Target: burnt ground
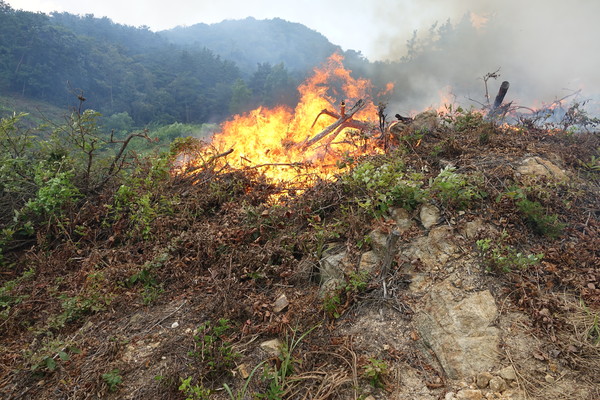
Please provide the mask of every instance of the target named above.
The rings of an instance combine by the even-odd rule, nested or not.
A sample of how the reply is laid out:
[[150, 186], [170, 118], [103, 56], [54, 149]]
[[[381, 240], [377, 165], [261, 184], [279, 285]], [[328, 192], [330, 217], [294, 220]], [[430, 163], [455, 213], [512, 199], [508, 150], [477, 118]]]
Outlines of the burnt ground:
[[[352, 260], [370, 248], [365, 236], [374, 229], [389, 231], [391, 224], [385, 213], [378, 219], [355, 204], [358, 193], [348, 190], [343, 181], [319, 182], [304, 192], [295, 192], [266, 182], [259, 172], [208, 169], [158, 182], [152, 199], [156, 212], [146, 219], [131, 219], [132, 209], [120, 219], [108, 218], [113, 187], [72, 212], [70, 223], [78, 227], [77, 235], [39, 234], [35, 243], [26, 243], [6, 256], [12, 265], [2, 270], [2, 318], [0, 322], [0, 392], [5, 399], [186, 399], [179, 387], [183, 379], [191, 377], [190, 383], [213, 391], [211, 398], [229, 398], [223, 383], [243, 398], [245, 378], [258, 364], [245, 393], [263, 394], [263, 398], [442, 398], [457, 387], [423, 345], [410, 323], [423, 298], [407, 289], [410, 279], [397, 259], [387, 285], [395, 300], [384, 299], [376, 271], [360, 289], [345, 291], [331, 309], [319, 295], [318, 263], [324, 249], [333, 242], [346, 248]], [[458, 228], [477, 218], [506, 235], [506, 243], [526, 254], [544, 253], [542, 261], [523, 269], [484, 271], [472, 278], [475, 285], [491, 289], [503, 317], [499, 325], [506, 337], [503, 347], [520, 350], [502, 353], [502, 361], [520, 372], [518, 388], [524, 398], [600, 398], [600, 281], [599, 137], [597, 133], [568, 134], [531, 129], [500, 128], [483, 124], [465, 129], [437, 128], [421, 137], [407, 136], [395, 143], [400, 148], [376, 159], [401, 159], [408, 168], [434, 178], [445, 165], [454, 165], [459, 173], [477, 177], [484, 197], [465, 207], [431, 198], [442, 209], [442, 223], [451, 223]], [[543, 207], [544, 215], [556, 215], [564, 229], [549, 233], [518, 210], [515, 187]], [[517, 166], [527, 156], [537, 156], [565, 170], [568, 178], [557, 181], [545, 176], [530, 177], [519, 173]], [[288, 349], [281, 356], [267, 354], [258, 344], [277, 337]], [[405, 242], [424, 234], [424, 229], [418, 225], [400, 237]], [[275, 300], [284, 293], [290, 304], [281, 312], [274, 309]], [[382, 360], [389, 368], [370, 375], [372, 359]], [[447, 275], [442, 267], [427, 274], [432, 281]], [[279, 371], [281, 392], [273, 391], [274, 371]], [[577, 391], [560, 387], [560, 377], [577, 386]], [[462, 244], [476, 254], [475, 240]], [[221, 318], [229, 320], [221, 332], [216, 328]], [[193, 339], [204, 335], [216, 343]], [[546, 378], [559, 370], [558, 378]], [[418, 207], [410, 211], [416, 219]]]

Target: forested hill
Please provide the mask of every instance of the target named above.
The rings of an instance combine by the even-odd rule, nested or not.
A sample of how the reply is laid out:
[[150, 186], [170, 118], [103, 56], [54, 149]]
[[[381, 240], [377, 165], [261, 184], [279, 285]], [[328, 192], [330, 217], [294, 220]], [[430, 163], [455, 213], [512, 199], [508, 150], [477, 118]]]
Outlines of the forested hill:
[[139, 126], [151, 123], [193, 122], [200, 123], [220, 120], [230, 115], [259, 105], [271, 105], [282, 102], [294, 103], [295, 88], [306, 72], [338, 48], [321, 35], [301, 25], [280, 20], [259, 21], [252, 19], [225, 22], [213, 25], [199, 25], [158, 33], [151, 32], [147, 27], [134, 27], [117, 24], [106, 18], [96, 18], [92, 15], [78, 16], [66, 13], [41, 14], [17, 10], [0, 0], [0, 90], [2, 94], [42, 100], [61, 107], [73, 105], [81, 94], [86, 100], [85, 107], [97, 109], [106, 116], [126, 113]]
[[257, 20], [250, 17], [243, 20], [227, 20], [220, 23], [210, 25], [201, 23], [187, 27], [177, 27], [173, 29], [159, 32], [163, 36], [172, 42], [181, 45], [192, 45], [209, 48], [226, 59], [234, 61], [244, 71], [250, 71], [259, 63], [267, 62], [273, 64], [284, 62], [289, 69], [302, 71], [312, 68], [316, 62], [323, 61], [335, 51], [340, 51], [340, 47], [333, 44], [323, 35], [298, 23], [293, 23], [277, 18], [269, 20]]

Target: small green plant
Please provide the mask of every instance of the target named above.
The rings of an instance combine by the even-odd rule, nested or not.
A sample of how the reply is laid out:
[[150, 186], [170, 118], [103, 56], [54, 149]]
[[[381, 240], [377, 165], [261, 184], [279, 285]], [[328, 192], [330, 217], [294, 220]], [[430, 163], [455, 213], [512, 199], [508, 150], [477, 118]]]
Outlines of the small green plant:
[[504, 232], [499, 240], [495, 241], [489, 238], [478, 240], [476, 244], [484, 265], [487, 272], [500, 272], [507, 273], [516, 269], [519, 270], [527, 269], [529, 266], [537, 264], [545, 256], [541, 253], [524, 255], [513, 247], [504, 243], [507, 236]]
[[59, 329], [63, 327], [68, 323], [76, 320], [85, 315], [102, 311], [111, 303], [115, 296], [114, 294], [107, 291], [106, 279], [101, 272], [96, 272], [88, 275], [84, 287], [81, 292], [74, 296], [69, 296], [66, 294], [61, 294], [57, 297], [62, 300], [62, 312], [49, 318], [49, 327]]
[[200, 358], [206, 365], [209, 372], [226, 372], [233, 368], [235, 359], [239, 358], [240, 354], [234, 351], [231, 343], [225, 340], [226, 335], [232, 330], [229, 319], [221, 318], [214, 325], [209, 321], [202, 324], [197, 328], [197, 333], [194, 337], [197, 349], [188, 354]]
[[587, 332], [586, 339], [590, 341], [595, 346], [600, 345], [600, 313], [592, 311], [585, 303], [582, 298], [580, 301], [580, 306], [585, 313], [587, 322], [586, 326]]
[[28, 270], [24, 271], [22, 275], [19, 277], [10, 281], [5, 282], [0, 288], [0, 319], [7, 319], [12, 307], [18, 304], [30, 296], [26, 294], [14, 295], [11, 293], [23, 282], [31, 278], [35, 273], [35, 268], [31, 268]]
[[183, 392], [186, 397], [186, 400], [209, 400], [211, 393], [212, 393], [210, 389], [206, 388], [201, 384], [191, 385], [192, 377], [185, 378], [187, 379], [180, 378], [181, 382], [180, 386], [178, 388], [179, 391]]
[[[595, 155], [592, 155], [589, 162], [580, 161], [580, 165], [587, 170], [591, 172], [600, 172], [600, 157], [596, 157]], [[596, 150], [600, 153], [600, 148]]]
[[122, 378], [120, 375], [120, 370], [118, 369], [113, 369], [112, 371], [102, 374], [102, 378], [107, 385], [108, 385], [109, 389], [110, 392], [114, 392], [118, 390], [118, 384], [119, 386], [122, 382]]
[[132, 275], [124, 282], [127, 287], [132, 287], [138, 284], [143, 285], [142, 296], [143, 304], [148, 305], [157, 300], [157, 299], [164, 290], [161, 284], [158, 283], [154, 271], [158, 268], [162, 267], [169, 258], [170, 257], [168, 252], [164, 252], [154, 259], [144, 264], [140, 270]]
[[340, 318], [341, 314], [341, 292], [342, 292], [340, 288], [336, 288], [336, 289], [326, 293], [323, 299], [323, 309], [325, 313], [329, 318], [333, 318], [335, 319]]
[[354, 272], [354, 271], [350, 273], [348, 278], [348, 282], [346, 286], [346, 290], [357, 293], [364, 291], [367, 287], [369, 282], [370, 275], [367, 270], [361, 270]]
[[422, 182], [422, 175], [418, 173], [412, 173], [405, 171], [405, 167], [398, 157], [390, 159], [375, 159], [358, 164], [351, 173], [344, 176], [342, 180], [349, 191], [357, 194], [356, 199], [357, 204], [363, 209], [376, 217], [381, 217], [393, 206], [400, 206], [410, 210], [414, 209], [423, 197]]
[[78, 354], [82, 352], [77, 347], [65, 342], [59, 338], [55, 338], [50, 335], [43, 339], [42, 345], [35, 351], [24, 351], [25, 358], [30, 366], [31, 371], [35, 373], [43, 373], [53, 372], [58, 366], [58, 362], [60, 361], [64, 362], [70, 360], [71, 354]]
[[347, 277], [345, 282], [330, 290], [326, 293], [323, 299], [323, 310], [328, 317], [336, 319], [341, 317], [343, 310], [343, 305], [346, 306], [360, 293], [366, 289], [368, 285], [370, 277], [369, 272], [365, 270], [361, 270], [356, 272], [351, 272]]
[[525, 198], [518, 200], [516, 204], [518, 209], [524, 217], [527, 223], [532, 226], [535, 232], [552, 238], [556, 238], [561, 235], [566, 225], [558, 221], [558, 215], [554, 214], [547, 214], [542, 205], [536, 201], [531, 201]]
[[385, 387], [384, 380], [389, 371], [389, 368], [387, 364], [384, 360], [374, 358], [370, 358], [368, 363], [363, 368], [363, 373], [364, 377], [368, 379], [370, 384], [375, 388], [381, 388]]
[[318, 324], [298, 337], [297, 336], [297, 331], [293, 330], [292, 336], [287, 338], [280, 349], [279, 360], [279, 367], [272, 368], [266, 367], [263, 372], [263, 380], [268, 381], [268, 386], [266, 392], [261, 394], [256, 394], [255, 397], [259, 399], [275, 400], [279, 400], [283, 399], [285, 395], [291, 388], [293, 380], [289, 379], [294, 372], [294, 366], [298, 361], [293, 358], [293, 353], [303, 339], [319, 326]]
[[526, 222], [536, 233], [547, 236], [551, 238], [556, 238], [561, 235], [566, 225], [558, 221], [558, 215], [554, 214], [548, 214], [540, 202], [529, 200], [523, 189], [516, 187], [512, 187], [506, 192], [501, 194], [496, 201], [498, 201], [503, 197], [507, 197], [515, 200], [516, 207]]
[[462, 174], [456, 172], [456, 168], [451, 166], [446, 166], [435, 178], [430, 180], [430, 194], [438, 198], [443, 204], [460, 209], [467, 207], [476, 200], [482, 200], [487, 194], [478, 188], [478, 183], [475, 178]]

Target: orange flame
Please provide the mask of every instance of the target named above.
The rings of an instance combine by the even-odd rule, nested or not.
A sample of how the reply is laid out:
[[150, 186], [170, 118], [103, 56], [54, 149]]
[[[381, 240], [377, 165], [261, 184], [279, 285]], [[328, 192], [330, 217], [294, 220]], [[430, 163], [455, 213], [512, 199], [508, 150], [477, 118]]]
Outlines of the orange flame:
[[229, 165], [239, 168], [246, 167], [259, 168], [267, 177], [277, 181], [297, 181], [306, 182], [306, 177], [319, 177], [325, 179], [332, 177], [334, 173], [339, 171], [335, 164], [346, 154], [353, 156], [378, 151], [373, 144], [374, 140], [348, 140], [348, 129], [344, 129], [333, 142], [326, 145], [327, 140], [320, 141], [309, 147], [304, 146], [305, 142], [336, 121], [332, 116], [322, 115], [312, 127], [316, 117], [325, 109], [340, 114], [340, 102], [345, 101], [349, 109], [360, 99], [364, 99], [367, 105], [353, 116], [355, 120], [367, 121], [377, 118], [377, 110], [370, 98], [371, 82], [365, 79], [354, 79], [342, 64], [343, 56], [334, 53], [323, 67], [315, 69], [313, 75], [298, 87], [301, 99], [293, 111], [287, 106], [279, 106], [272, 109], [261, 107], [242, 115], [237, 115], [222, 124], [220, 132], [214, 135], [211, 145], [221, 153], [233, 149], [232, 155], [227, 158]]

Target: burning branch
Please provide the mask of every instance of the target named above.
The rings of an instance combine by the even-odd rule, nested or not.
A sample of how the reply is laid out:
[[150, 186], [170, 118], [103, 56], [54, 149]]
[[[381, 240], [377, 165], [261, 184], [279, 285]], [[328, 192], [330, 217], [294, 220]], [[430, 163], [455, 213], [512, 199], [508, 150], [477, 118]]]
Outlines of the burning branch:
[[353, 117], [357, 112], [364, 108], [366, 104], [364, 100], [360, 99], [347, 113], [345, 109], [345, 103], [342, 101], [340, 114], [324, 109], [318, 114], [312, 126], [314, 126], [320, 116], [324, 114], [337, 119], [338, 120], [321, 131], [321, 132], [305, 142], [303, 145], [304, 148], [308, 148], [325, 137], [331, 134], [332, 135], [329, 141], [333, 140], [344, 128], [352, 128], [362, 130], [366, 130], [370, 129], [369, 125], [366, 122], [354, 120]]

